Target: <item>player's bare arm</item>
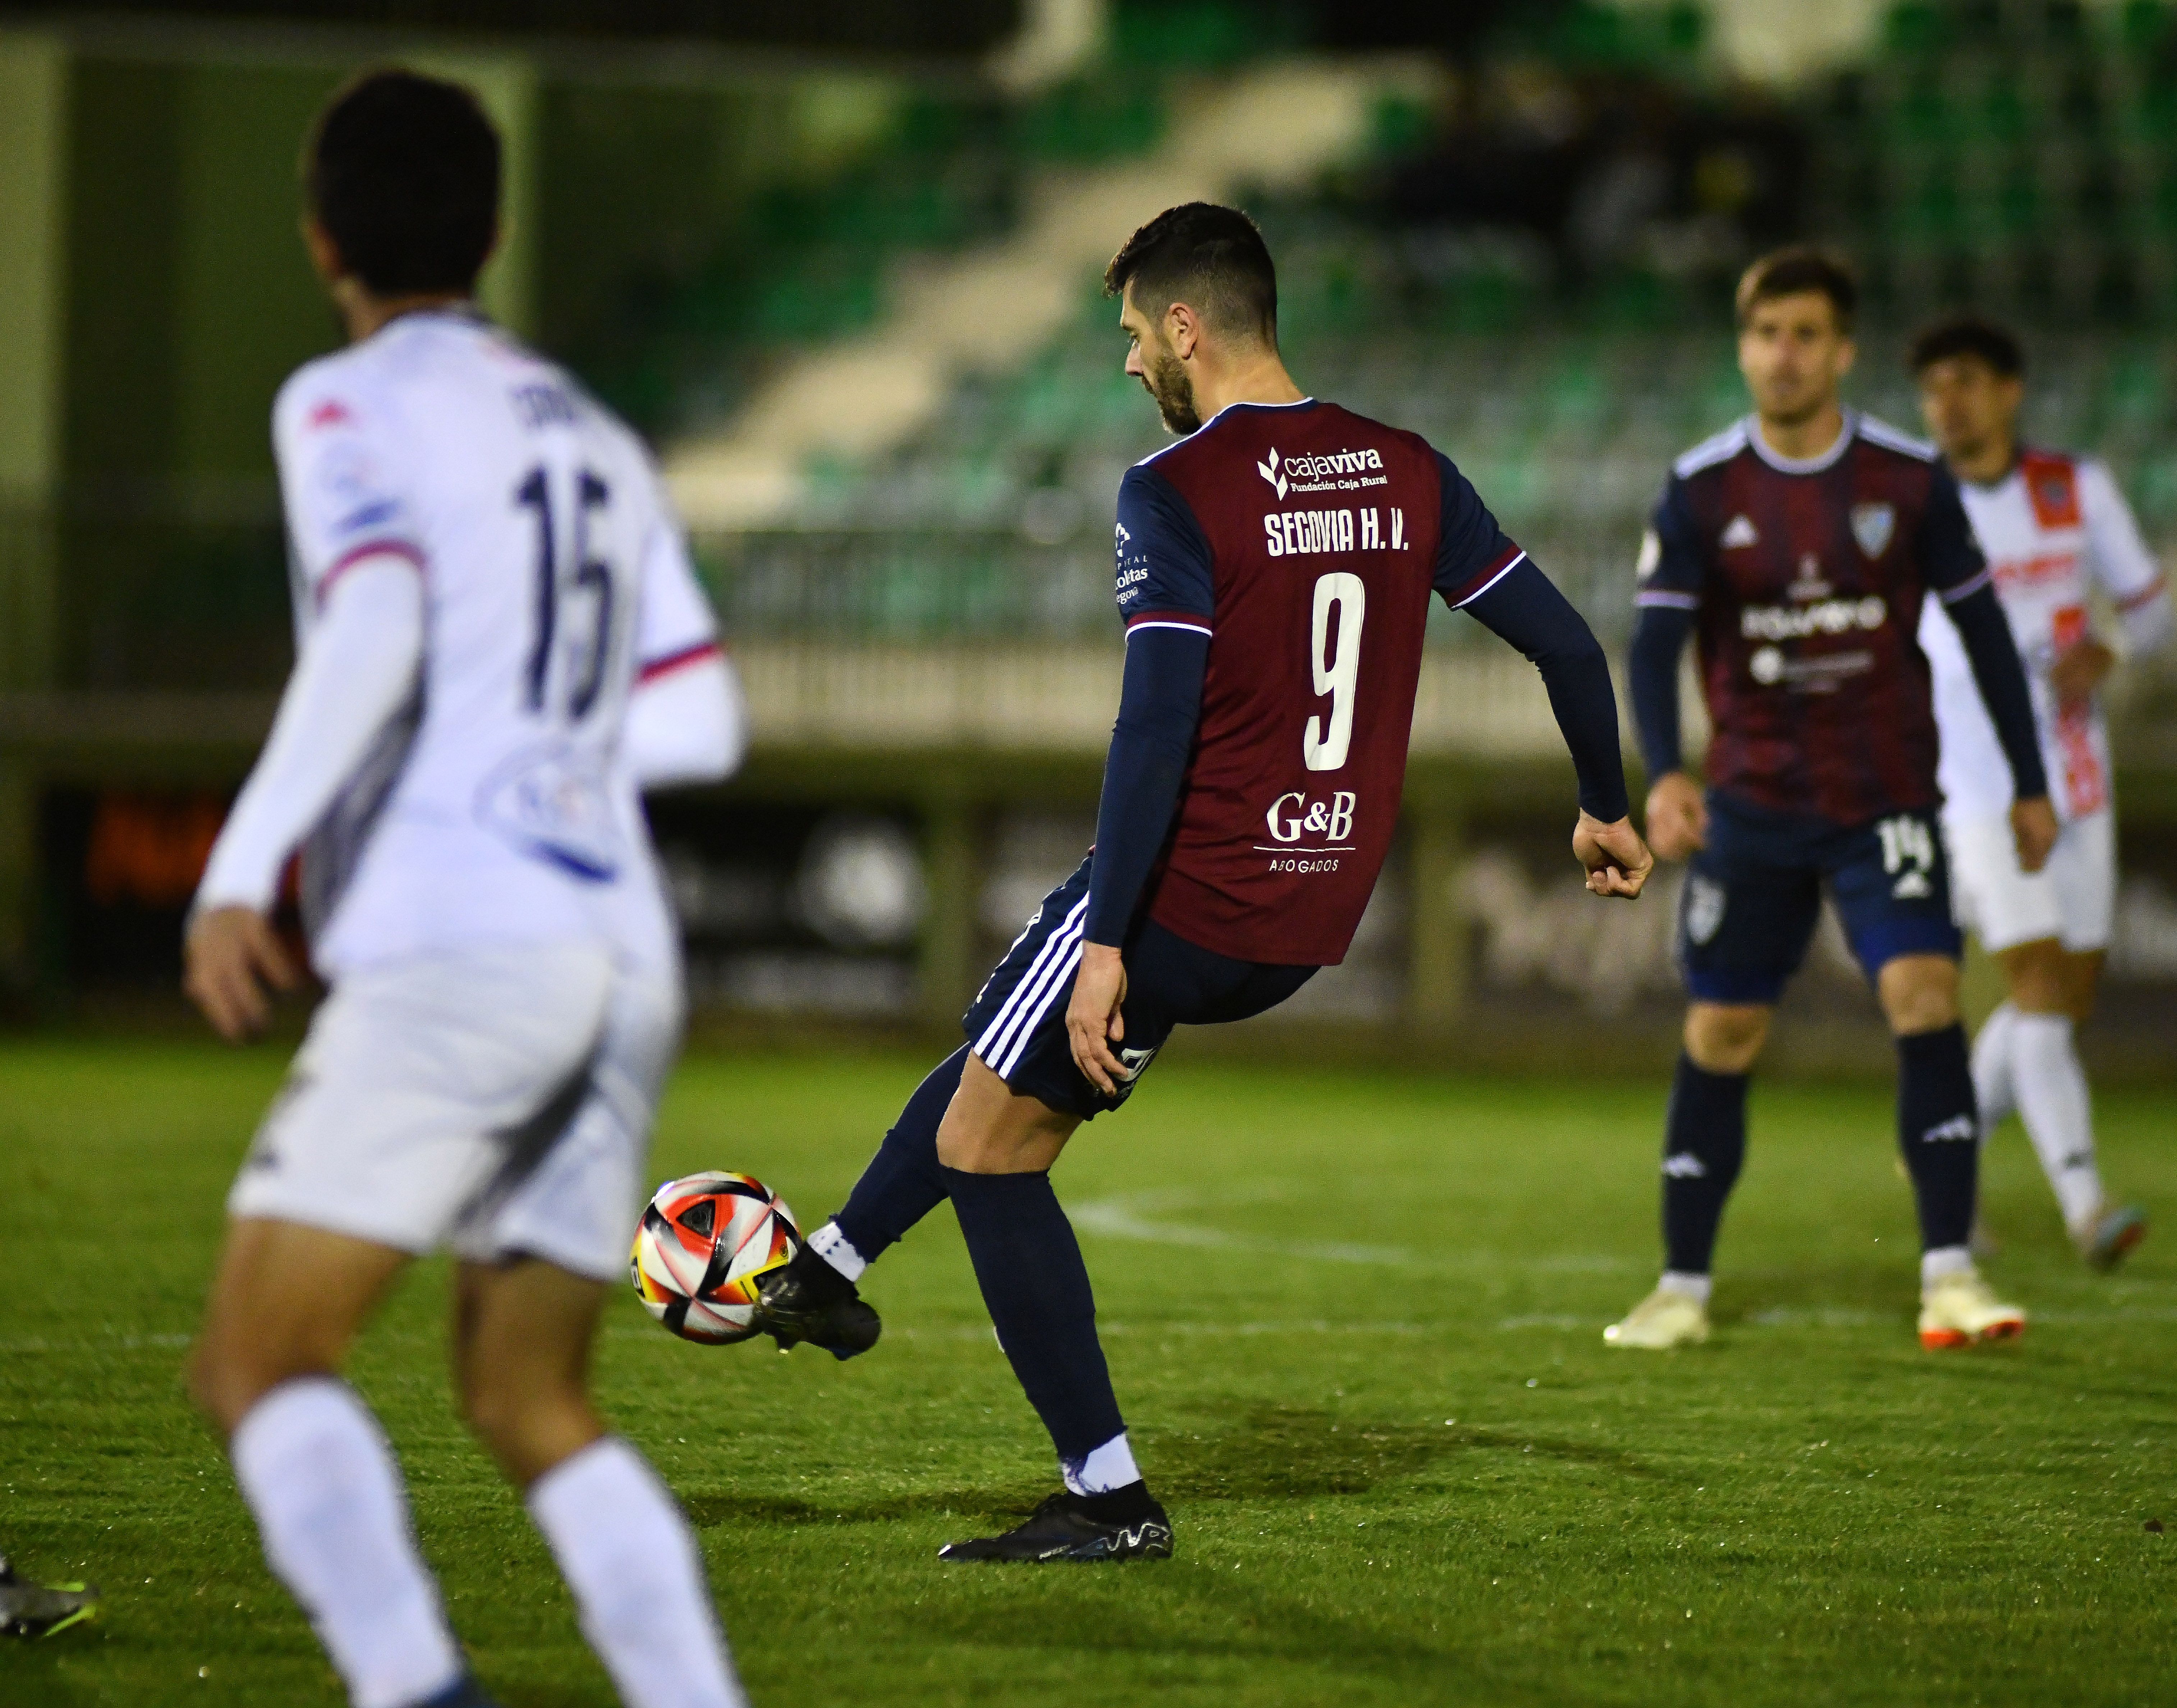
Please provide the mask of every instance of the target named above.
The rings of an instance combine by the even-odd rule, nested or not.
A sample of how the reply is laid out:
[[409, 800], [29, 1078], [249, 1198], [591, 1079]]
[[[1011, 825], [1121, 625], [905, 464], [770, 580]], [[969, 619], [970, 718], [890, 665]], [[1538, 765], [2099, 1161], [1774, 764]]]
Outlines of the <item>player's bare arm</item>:
[[238, 1043], [261, 1032], [270, 1018], [267, 990], [289, 993], [298, 988], [301, 974], [265, 914], [242, 904], [204, 909], [191, 919], [185, 941], [183, 989], [223, 1039]]

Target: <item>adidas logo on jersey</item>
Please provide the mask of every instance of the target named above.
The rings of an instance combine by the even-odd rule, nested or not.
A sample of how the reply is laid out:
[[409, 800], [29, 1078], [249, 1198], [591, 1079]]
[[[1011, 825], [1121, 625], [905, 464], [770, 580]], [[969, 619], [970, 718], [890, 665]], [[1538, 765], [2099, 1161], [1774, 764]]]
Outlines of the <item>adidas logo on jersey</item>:
[[1742, 513], [1734, 516], [1723, 531], [1719, 538], [1720, 548], [1727, 550], [1750, 547], [1758, 543], [1759, 536], [1754, 526], [1748, 516]]

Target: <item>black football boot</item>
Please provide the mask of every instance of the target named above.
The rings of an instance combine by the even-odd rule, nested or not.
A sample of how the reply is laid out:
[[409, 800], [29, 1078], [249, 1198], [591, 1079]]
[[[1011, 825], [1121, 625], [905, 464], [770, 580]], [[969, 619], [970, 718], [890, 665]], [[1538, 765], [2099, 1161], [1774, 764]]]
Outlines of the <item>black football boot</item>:
[[1108, 1494], [1086, 1497], [1063, 1491], [1049, 1497], [1019, 1525], [998, 1536], [952, 1543], [941, 1549], [939, 1558], [948, 1561], [990, 1561], [1083, 1563], [1170, 1558], [1173, 1550], [1173, 1531], [1165, 1509], [1149, 1494], [1143, 1483]]
[[880, 1315], [859, 1297], [855, 1285], [804, 1243], [788, 1263], [766, 1276], [761, 1283], [757, 1320], [758, 1331], [772, 1334], [783, 1353], [804, 1342], [828, 1351], [842, 1361], [873, 1348], [882, 1333]]
[[46, 1637], [96, 1618], [100, 1605], [97, 1587], [80, 1582], [47, 1585], [28, 1581], [19, 1577], [7, 1560], [0, 1557], [0, 1634], [27, 1638]]

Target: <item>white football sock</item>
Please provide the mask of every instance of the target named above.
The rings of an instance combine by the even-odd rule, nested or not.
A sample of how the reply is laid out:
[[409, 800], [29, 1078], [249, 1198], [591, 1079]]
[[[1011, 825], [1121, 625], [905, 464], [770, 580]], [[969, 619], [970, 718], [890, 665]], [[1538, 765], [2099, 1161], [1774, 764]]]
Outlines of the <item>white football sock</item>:
[[1061, 1476], [1068, 1491], [1083, 1496], [1107, 1493], [1143, 1480], [1125, 1434], [1123, 1431], [1078, 1461], [1061, 1460]]
[[1685, 1272], [1664, 1271], [1659, 1281], [1657, 1291], [1680, 1294], [1693, 1299], [1705, 1307], [1710, 1301], [1713, 1280], [1710, 1274]]
[[1921, 1276], [1923, 1291], [1945, 1277], [1956, 1274], [1972, 1273], [1975, 1268], [1969, 1247], [1965, 1245], [1929, 1249], [1923, 1253], [1921, 1266]]
[[2021, 1116], [2069, 1227], [2076, 1232], [2101, 1208], [2103, 1190], [2097, 1166], [2088, 1087], [2074, 1046], [2072, 1022], [2067, 1015], [2020, 1012], [2012, 1027], [2011, 1061]]
[[2015, 1023], [2021, 1016], [2011, 1002], [2006, 1000], [1989, 1015], [1975, 1039], [1972, 1056], [1972, 1069], [1982, 1135], [1984, 1141], [2016, 1108], [2012, 1052]]
[[843, 1235], [834, 1220], [825, 1224], [808, 1237], [808, 1247], [850, 1282], [857, 1282], [868, 1266], [868, 1262]]
[[290, 1381], [266, 1394], [246, 1415], [233, 1433], [229, 1449], [237, 1482], [258, 1524], [268, 1563], [307, 1613], [347, 1687], [355, 1708], [404, 1708], [450, 1687], [465, 1671], [463, 1657], [446, 1623], [437, 1590], [416, 1548], [397, 1463], [369, 1411], [344, 1383], [325, 1376]]
[[634, 1447], [608, 1436], [576, 1452], [537, 1479], [526, 1493], [527, 1504], [576, 1597], [584, 1634], [609, 1673], [627, 1708], [745, 1708], [707, 1588], [701, 1558], [695, 1536], [668, 1490]]

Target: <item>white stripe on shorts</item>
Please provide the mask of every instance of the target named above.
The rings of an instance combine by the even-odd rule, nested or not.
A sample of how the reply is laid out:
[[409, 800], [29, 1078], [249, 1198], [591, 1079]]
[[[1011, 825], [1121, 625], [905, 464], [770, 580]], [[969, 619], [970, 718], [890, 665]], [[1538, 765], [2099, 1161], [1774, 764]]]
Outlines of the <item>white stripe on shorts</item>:
[[989, 1034], [992, 1053], [976, 1052], [1002, 1077], [1017, 1065], [1054, 988], [1062, 988], [1078, 963], [1079, 944], [1086, 925], [1076, 911], [1054, 936], [1007, 1006], [1011, 1012], [1001, 1025], [995, 1025]]
[[1001, 1080], [1014, 1072], [1039, 1026], [1053, 1005], [1067, 994], [1081, 958], [1082, 941], [1085, 934], [1085, 921], [1069, 930], [1065, 952], [1045, 974], [1044, 992], [1018, 1029], [1002, 1064], [991, 1064]]
[[974, 1046], [974, 1054], [995, 1068], [994, 1055], [1007, 1049], [1013, 1028], [1033, 998], [1034, 991], [1054, 957], [1063, 956], [1066, 936], [1084, 914], [1088, 898], [1085, 893], [1047, 939], [1018, 984]]

